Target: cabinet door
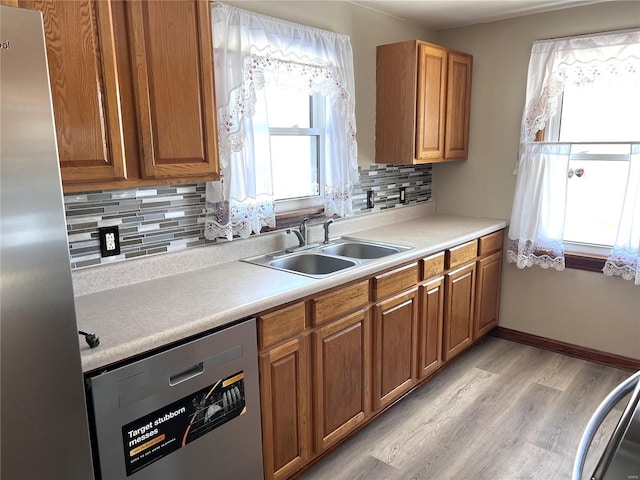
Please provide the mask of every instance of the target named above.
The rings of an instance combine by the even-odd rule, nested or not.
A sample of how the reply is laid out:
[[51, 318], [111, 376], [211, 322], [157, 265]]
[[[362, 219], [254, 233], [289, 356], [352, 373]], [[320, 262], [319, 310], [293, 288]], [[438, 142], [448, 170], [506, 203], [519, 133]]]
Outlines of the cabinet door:
[[446, 274], [445, 309], [443, 343], [443, 353], [445, 362], [461, 352], [472, 343], [472, 333], [475, 292], [475, 283], [476, 265], [473, 263]]
[[198, 176], [199, 180], [213, 178], [218, 172], [212, 43], [209, 1], [204, 0], [131, 1], [127, 3], [127, 11], [130, 24], [133, 82], [140, 141], [141, 175], [145, 178], [174, 178]]
[[374, 410], [382, 408], [397, 398], [412, 387], [414, 383], [414, 376], [417, 353], [417, 334], [418, 290], [415, 288], [375, 305], [373, 332], [374, 357], [373, 364], [373, 376]]
[[42, 11], [47, 51], [52, 98], [62, 179], [64, 184], [125, 179], [126, 173], [120, 105], [120, 98], [115, 41], [115, 31], [111, 1], [82, 0], [72, 1], [38, 0], [31, 1], [19, 0], [18, 6]]
[[446, 50], [432, 45], [419, 44], [418, 53], [417, 107], [416, 112], [416, 134], [415, 157], [420, 160], [439, 159], [444, 158], [445, 128], [445, 106], [447, 73]]
[[327, 325], [313, 332], [312, 336], [314, 351], [314, 431], [316, 452], [320, 452], [363, 422], [370, 411], [370, 330], [367, 310], [362, 310]]
[[449, 159], [467, 159], [468, 153], [471, 86], [472, 56], [454, 52], [448, 52], [448, 74], [446, 99], [446, 128], [444, 158]]
[[477, 285], [474, 330], [474, 340], [479, 338], [487, 333], [498, 324], [498, 319], [500, 303], [501, 270], [502, 264], [502, 252], [497, 252], [489, 256], [478, 261], [477, 269]]
[[418, 372], [417, 377], [421, 379], [427, 376], [439, 368], [442, 360], [442, 334], [444, 310], [444, 277], [440, 277], [421, 286], [420, 291], [420, 310], [418, 322], [418, 343], [419, 347], [418, 366]]
[[308, 454], [309, 427], [307, 414], [308, 390], [307, 349], [305, 337], [300, 337], [260, 355], [260, 381], [263, 436], [263, 451], [265, 479], [287, 478], [305, 464]]
[[375, 120], [375, 162], [380, 163], [388, 163], [401, 164], [413, 163], [415, 154], [415, 141], [414, 136], [416, 115], [416, 77], [417, 73], [416, 50], [416, 41], [407, 41], [399, 43], [377, 46], [376, 51], [376, 87]]

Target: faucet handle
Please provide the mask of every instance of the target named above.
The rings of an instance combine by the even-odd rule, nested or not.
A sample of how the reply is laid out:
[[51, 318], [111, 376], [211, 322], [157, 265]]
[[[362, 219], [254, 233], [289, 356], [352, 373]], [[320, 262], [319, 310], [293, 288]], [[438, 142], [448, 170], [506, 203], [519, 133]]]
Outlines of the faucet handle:
[[299, 229], [300, 233], [301, 233], [305, 243], [307, 243], [308, 240], [307, 235], [307, 230], [309, 219], [308, 217], [304, 217], [301, 222]]
[[329, 225], [333, 223], [335, 219], [331, 218], [330, 218], [325, 221], [323, 225], [324, 231], [324, 242], [325, 244], [329, 243]]

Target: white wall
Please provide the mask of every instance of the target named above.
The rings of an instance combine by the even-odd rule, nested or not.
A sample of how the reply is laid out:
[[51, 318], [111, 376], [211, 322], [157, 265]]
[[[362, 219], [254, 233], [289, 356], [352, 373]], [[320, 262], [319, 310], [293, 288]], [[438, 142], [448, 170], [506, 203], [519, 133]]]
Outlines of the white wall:
[[[440, 44], [474, 54], [470, 138], [470, 153], [468, 161], [433, 165], [433, 195], [440, 213], [509, 218], [515, 182], [512, 172], [517, 153], [529, 55], [532, 42], [537, 39], [640, 26], [640, 1], [603, 3], [440, 32], [437, 39]], [[534, 267], [520, 271], [510, 263], [504, 265], [500, 326], [630, 357], [640, 358], [640, 288], [618, 278], [609, 278], [599, 273], [571, 270], [557, 272]]]
[[364, 166], [374, 163], [375, 127], [375, 94], [376, 46], [384, 44], [419, 38], [429, 41], [435, 40], [436, 32], [420, 27], [415, 24], [342, 1], [228, 1], [228, 3], [238, 7], [283, 19], [332, 31], [350, 35], [354, 58], [356, 101], [356, 113], [358, 152], [358, 164]]

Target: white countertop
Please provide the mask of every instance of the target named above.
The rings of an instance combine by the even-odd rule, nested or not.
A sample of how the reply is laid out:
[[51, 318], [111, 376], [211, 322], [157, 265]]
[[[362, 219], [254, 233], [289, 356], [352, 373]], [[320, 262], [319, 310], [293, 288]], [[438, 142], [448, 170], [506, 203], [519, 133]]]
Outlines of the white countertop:
[[[348, 236], [364, 239], [412, 246], [413, 248], [322, 279], [317, 279], [238, 261], [231, 261], [94, 293], [75, 297], [78, 329], [96, 334], [100, 339], [100, 345], [93, 350], [81, 342], [82, 371], [89, 372], [246, 317], [277, 306], [377, 272], [386, 268], [428, 255], [506, 227], [506, 220], [442, 215], [435, 214], [370, 229], [352, 232]], [[201, 249], [216, 249], [215, 244]], [[129, 268], [137, 268], [133, 260]]]

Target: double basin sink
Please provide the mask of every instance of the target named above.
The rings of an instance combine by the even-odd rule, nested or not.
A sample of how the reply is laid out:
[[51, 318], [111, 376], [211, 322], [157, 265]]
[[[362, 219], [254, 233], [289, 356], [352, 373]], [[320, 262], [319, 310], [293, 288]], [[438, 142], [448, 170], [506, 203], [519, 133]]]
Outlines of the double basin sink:
[[272, 268], [315, 278], [323, 278], [360, 265], [404, 251], [411, 249], [412, 247], [399, 245], [361, 240], [353, 238], [342, 237], [333, 240], [326, 244], [316, 244], [244, 259], [243, 261]]

